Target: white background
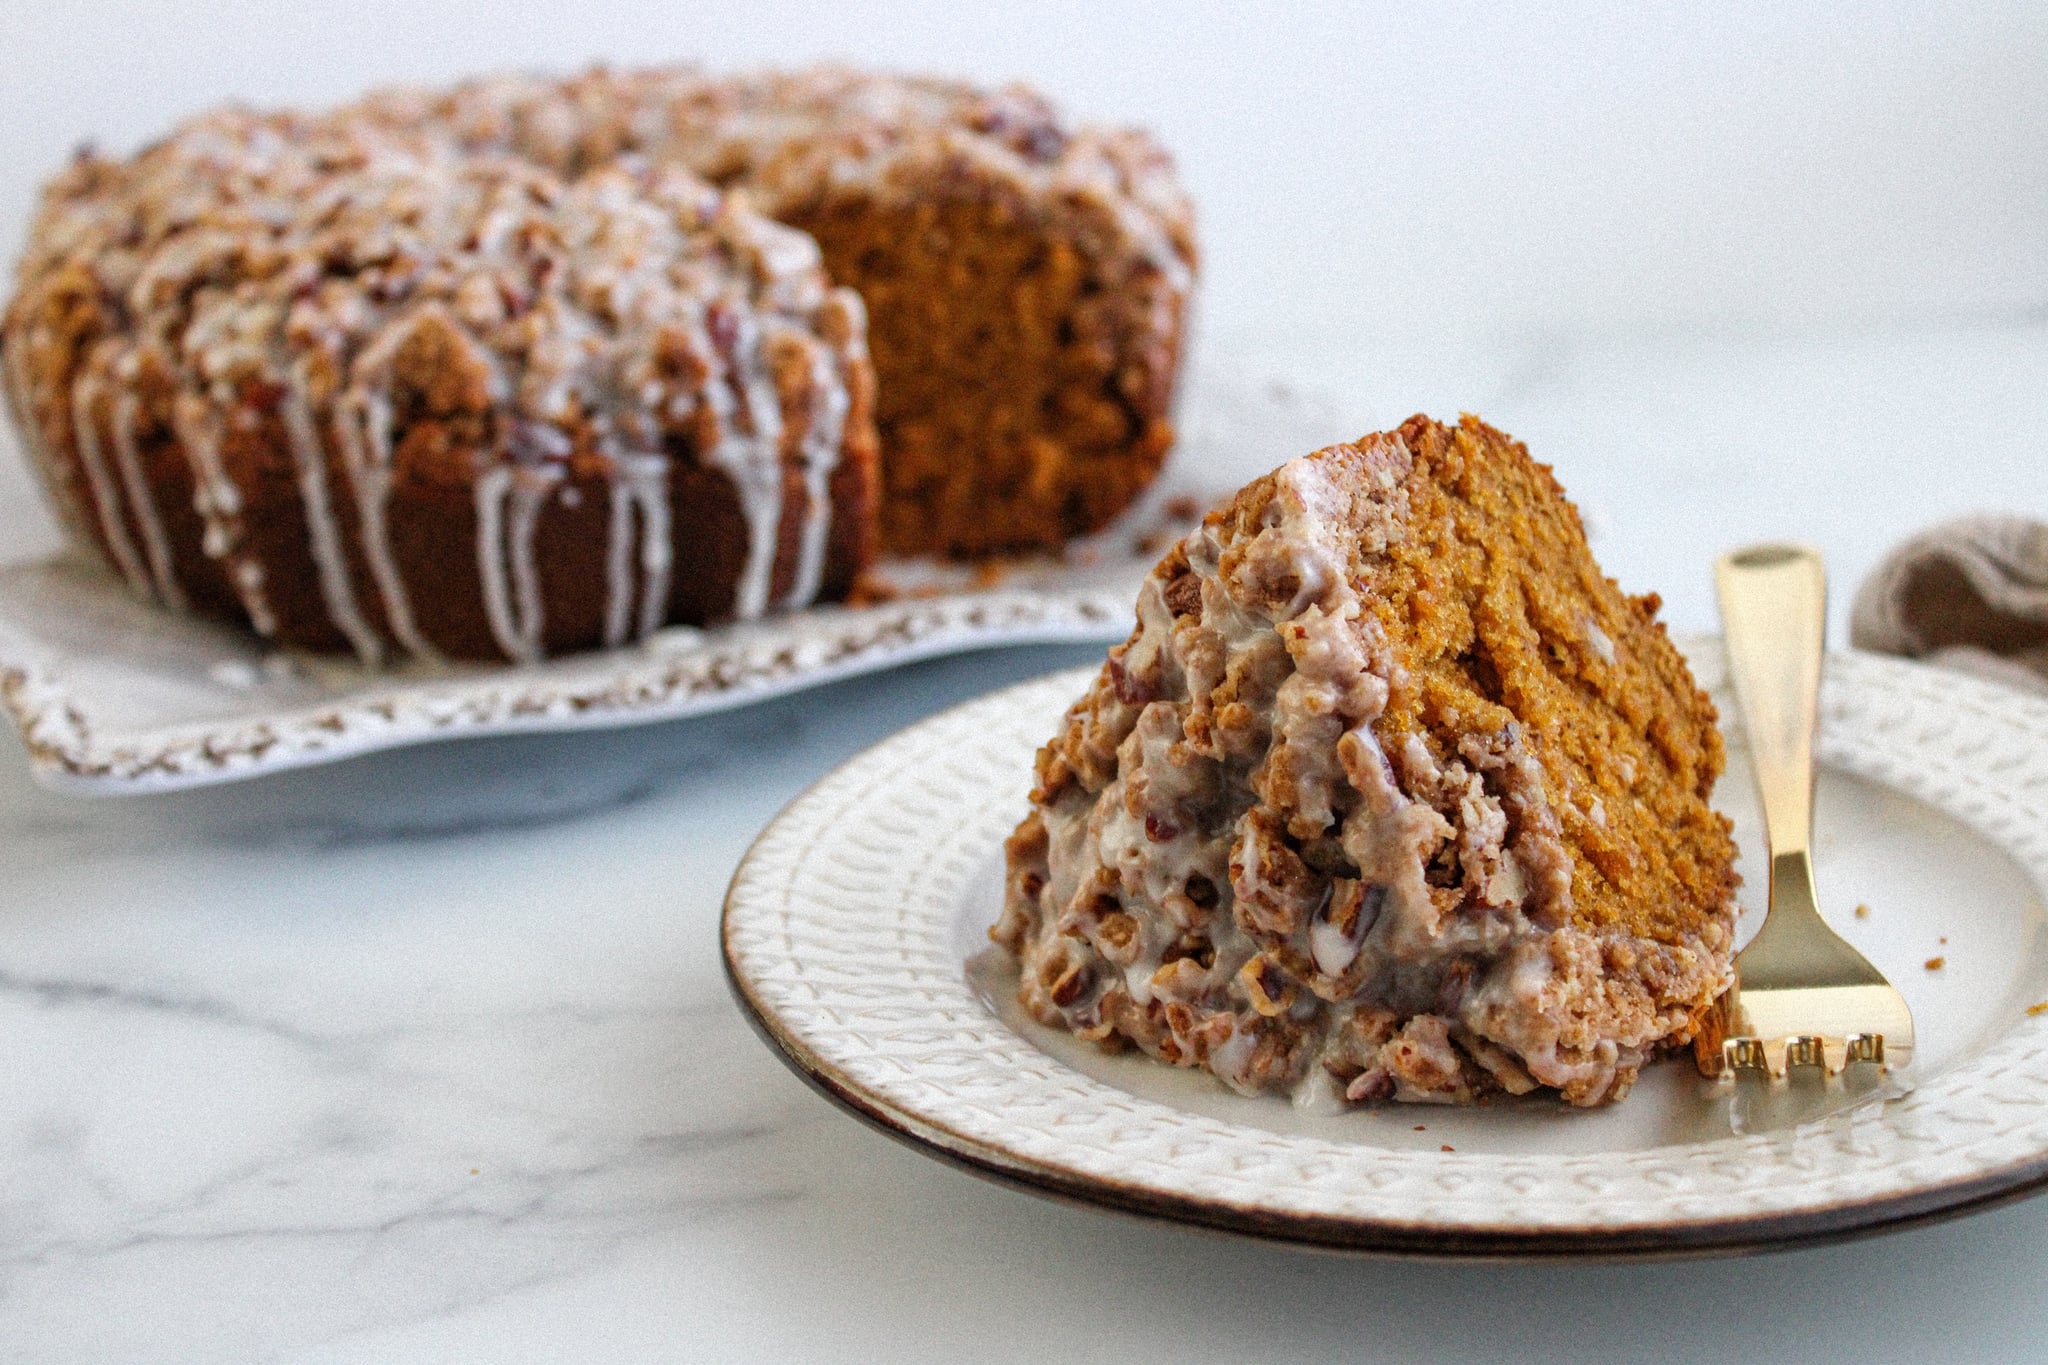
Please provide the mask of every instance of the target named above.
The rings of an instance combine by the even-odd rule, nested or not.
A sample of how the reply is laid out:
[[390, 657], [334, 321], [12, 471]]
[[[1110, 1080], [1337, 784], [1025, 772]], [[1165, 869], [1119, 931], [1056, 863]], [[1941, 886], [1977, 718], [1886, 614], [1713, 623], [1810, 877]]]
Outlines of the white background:
[[[781, 1073], [721, 999], [713, 938], [719, 891], [753, 829], [831, 763], [928, 709], [1075, 657], [1073, 651], [1027, 651], [929, 666], [729, 718], [611, 738], [457, 746], [211, 795], [92, 807], [32, 791], [17, 752], [0, 752], [0, 858], [15, 901], [0, 917], [0, 1357], [214, 1358], [309, 1352], [328, 1358], [956, 1358], [2041, 1359], [2048, 1203], [1841, 1249], [1701, 1267], [1424, 1268], [1310, 1258], [1054, 1208], [930, 1165], [839, 1117]], [[317, 106], [375, 85], [497, 68], [690, 58], [726, 68], [826, 57], [1037, 85], [1086, 116], [1146, 122], [1173, 148], [1201, 211], [1203, 360], [1328, 393], [1336, 439], [1413, 412], [1473, 409], [1528, 440], [1587, 508], [1602, 560], [1629, 589], [1662, 591], [1677, 626], [1710, 627], [1709, 558], [1742, 539], [1797, 534], [1824, 547], [1846, 592], [1888, 544], [1935, 517], [1977, 506], [2048, 512], [2048, 5], [1044, 5], [700, 3], [130, 3], [0, 0], [0, 254], [17, 249], [38, 181], [83, 139], [123, 150], [221, 98]], [[41, 554], [53, 541], [40, 505], [13, 461], [0, 464], [0, 556]], [[684, 1140], [699, 1109], [760, 1130], [737, 1148]], [[441, 1162], [484, 1173], [429, 1197]]]
[[0, 92], [0, 247], [14, 247], [36, 176], [84, 139], [126, 150], [182, 114], [229, 97], [264, 105], [338, 102], [375, 83], [440, 80], [491, 68], [686, 59], [726, 68], [836, 58], [999, 81], [1025, 79], [1089, 117], [1147, 123], [1175, 150], [1202, 212], [1207, 319], [1225, 332], [1287, 323], [1337, 335], [1411, 328], [1456, 333], [1697, 324], [1870, 322], [1919, 315], [2009, 317], [2048, 305], [2048, 10], [2039, 5], [1787, 4], [1410, 5], [793, 3], [566, 3], [562, 0], [144, 3], [9, 1], [0, 25], [7, 75]]

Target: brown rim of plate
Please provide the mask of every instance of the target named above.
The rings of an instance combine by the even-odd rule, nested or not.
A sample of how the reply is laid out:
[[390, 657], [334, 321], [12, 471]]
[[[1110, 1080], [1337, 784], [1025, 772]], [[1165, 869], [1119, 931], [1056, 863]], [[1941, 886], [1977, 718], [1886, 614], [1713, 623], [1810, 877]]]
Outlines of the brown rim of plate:
[[2020, 1200], [2048, 1187], [2048, 1153], [1985, 1174], [1870, 1200], [1848, 1201], [1793, 1213], [1608, 1227], [1445, 1227], [1424, 1222], [1365, 1219], [1288, 1212], [1189, 1196], [1075, 1172], [1025, 1157], [923, 1118], [866, 1089], [816, 1054], [762, 1004], [734, 963], [731, 940], [732, 894], [729, 888], [721, 913], [721, 959], [726, 981], [748, 1022], [779, 1059], [815, 1090], [870, 1126], [928, 1156], [996, 1183], [1065, 1203], [1321, 1252], [1381, 1257], [1469, 1261], [1659, 1260], [1772, 1253], [1825, 1245], [1954, 1219]]

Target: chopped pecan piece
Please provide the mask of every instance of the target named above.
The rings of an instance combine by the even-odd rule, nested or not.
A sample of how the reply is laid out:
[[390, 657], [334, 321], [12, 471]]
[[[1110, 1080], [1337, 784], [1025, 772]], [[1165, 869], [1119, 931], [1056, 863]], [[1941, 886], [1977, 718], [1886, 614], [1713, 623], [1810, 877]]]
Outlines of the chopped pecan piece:
[[1296, 991], [1294, 983], [1287, 978], [1270, 956], [1262, 953], [1255, 955], [1240, 969], [1239, 978], [1254, 1009], [1264, 1017], [1276, 1017], [1286, 1012], [1294, 1002]]

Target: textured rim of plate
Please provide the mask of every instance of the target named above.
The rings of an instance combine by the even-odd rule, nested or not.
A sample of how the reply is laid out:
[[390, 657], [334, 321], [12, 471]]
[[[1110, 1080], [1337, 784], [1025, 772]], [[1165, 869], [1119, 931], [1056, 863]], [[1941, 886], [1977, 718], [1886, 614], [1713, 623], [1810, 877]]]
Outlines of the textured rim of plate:
[[158, 791], [207, 785], [395, 748], [449, 739], [652, 723], [723, 710], [936, 656], [994, 646], [1107, 640], [1128, 630], [1128, 593], [1010, 589], [942, 596], [871, 607], [824, 607], [739, 627], [709, 629], [688, 645], [577, 656], [537, 666], [491, 668], [369, 685], [333, 698], [248, 717], [195, 721], [138, 734], [103, 736], [62, 681], [64, 662], [0, 627], [0, 705], [13, 720], [40, 782], [82, 794]]
[[[1512, 1156], [1387, 1150], [1248, 1128], [1141, 1098], [1070, 1069], [1009, 1028], [975, 996], [954, 945], [958, 897], [1020, 816], [1030, 754], [1092, 671], [1084, 667], [1006, 689], [919, 723], [849, 761], [797, 799], [764, 831], [735, 874], [721, 926], [728, 982], [754, 1025], [801, 1077], [866, 1121], [954, 1165], [1053, 1197], [1325, 1249], [1447, 1257], [1661, 1256], [1788, 1248], [1953, 1216], [2022, 1196], [2048, 1182], [2048, 1021], [2030, 1018], [1906, 1096], [1781, 1132], [1623, 1153]], [[1879, 656], [1835, 653], [1827, 658], [1821, 755], [1827, 765], [1907, 794], [1957, 819], [2005, 851], [2037, 888], [2048, 884], [2048, 702], [1954, 674]], [[1718, 684], [1721, 664], [1713, 641], [1687, 642], [1702, 683]]]

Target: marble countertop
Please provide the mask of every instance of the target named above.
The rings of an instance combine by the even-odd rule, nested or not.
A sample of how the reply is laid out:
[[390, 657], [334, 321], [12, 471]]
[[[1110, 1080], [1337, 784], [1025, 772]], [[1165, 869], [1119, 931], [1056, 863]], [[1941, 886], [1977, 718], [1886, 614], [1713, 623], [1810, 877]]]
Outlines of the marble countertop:
[[[746, 1027], [720, 978], [716, 929], [725, 882], [758, 829], [835, 763], [934, 710], [1099, 652], [1025, 647], [929, 662], [724, 715], [621, 732], [460, 742], [191, 793], [86, 802], [36, 789], [18, 744], [0, 746], [0, 1360], [1456, 1360], [2038, 1359], [2048, 1332], [2048, 1200], [1871, 1241], [1752, 1260], [1646, 1265], [1446, 1266], [1324, 1258], [1051, 1204], [940, 1166], [863, 1127], [805, 1089]], [[1201, 346], [1329, 399], [1333, 440], [1422, 411], [1474, 410], [1529, 442], [1583, 505], [1601, 561], [1628, 589], [1661, 591], [1674, 629], [1712, 628], [1711, 556], [1741, 541], [1793, 534], [1823, 547], [1834, 569], [1837, 644], [1851, 587], [1890, 544], [1936, 518], [1984, 506], [2048, 514], [2048, 170], [2043, 17], [2029, 5], [1889, 6], [1887, 26], [1748, 2], [1639, 27], [1532, 6], [1486, 27], [1441, 7], [1270, 18], [1251, 34], [1224, 4], [1044, 20], [915, 0], [850, 3], [816, 18], [790, 0], [708, 0], [678, 43], [747, 63], [824, 54], [998, 78], [1023, 71], [1079, 105], [1156, 122], [1190, 168], [1209, 244]], [[17, 232], [34, 184], [84, 132], [123, 144], [222, 94], [318, 102], [391, 78], [639, 54], [680, 21], [656, 0], [597, 5], [85, 1], [0, 8], [0, 236]], [[19, 462], [0, 439], [0, 559], [40, 556], [56, 541]], [[1394, 50], [1466, 78], [1437, 83], [1387, 79]], [[1463, 194], [1479, 181], [1514, 212], [1473, 214]]]
[[[624, 732], [455, 743], [197, 793], [88, 802], [36, 790], [15, 747], [0, 748], [0, 1039], [0, 1356], [10, 1359], [1108, 1358], [1336, 1358], [1369, 1341], [1378, 1359], [1490, 1358], [1510, 1339], [1521, 1359], [2022, 1357], [2036, 1349], [2048, 1201], [1849, 1246], [1744, 1261], [1649, 1266], [1429, 1266], [1325, 1259], [1052, 1205], [939, 1166], [862, 1127], [807, 1091], [747, 1029], [720, 979], [715, 928], [725, 881], [756, 831], [785, 801], [840, 760], [932, 710], [1096, 652], [1033, 647], [941, 660], [720, 716]], [[1321, 357], [1322, 377], [1371, 404], [1451, 405], [1458, 391], [1549, 456], [1592, 511], [1600, 553], [1626, 585], [1660, 587], [1680, 627], [1710, 625], [1707, 556], [1741, 537], [1797, 531], [1828, 549], [1845, 584], [1888, 542], [1933, 516], [1979, 503], [2048, 509], [2048, 466], [2026, 432], [2048, 417], [2048, 322], [1788, 336], [1673, 336], [1438, 355]], [[1798, 1311], [1737, 1311], [1790, 1281], [1818, 1291]], [[1310, 374], [1316, 359], [1274, 351], [1275, 373]], [[34, 540], [15, 498], [14, 544]]]

